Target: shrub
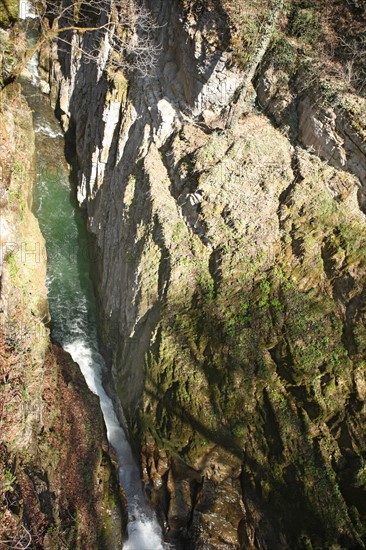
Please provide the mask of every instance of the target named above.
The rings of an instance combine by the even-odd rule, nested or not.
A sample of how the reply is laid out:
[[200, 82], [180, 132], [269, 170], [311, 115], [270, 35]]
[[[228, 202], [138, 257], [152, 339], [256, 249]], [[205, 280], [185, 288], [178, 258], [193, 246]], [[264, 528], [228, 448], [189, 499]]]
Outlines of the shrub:
[[290, 74], [292, 73], [295, 67], [297, 56], [296, 49], [280, 34], [274, 41], [270, 52], [272, 59], [274, 65], [276, 69], [284, 71]]
[[289, 25], [290, 25], [289, 31], [291, 35], [301, 40], [303, 43], [313, 45], [317, 43], [321, 38], [322, 30], [321, 24], [319, 21], [319, 17], [316, 11], [312, 8], [304, 9], [294, 8], [290, 17]]

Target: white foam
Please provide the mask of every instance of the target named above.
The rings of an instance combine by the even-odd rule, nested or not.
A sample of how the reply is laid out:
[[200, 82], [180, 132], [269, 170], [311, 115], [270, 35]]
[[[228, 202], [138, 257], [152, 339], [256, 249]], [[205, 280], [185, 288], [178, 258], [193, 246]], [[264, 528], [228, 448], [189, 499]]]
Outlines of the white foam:
[[39, 59], [39, 53], [35, 52], [30, 61], [29, 61], [27, 65], [27, 69], [29, 72], [32, 78], [32, 82], [37, 85], [39, 84], [40, 79], [38, 71]]
[[156, 532], [154, 524], [147, 518], [140, 515], [140, 517], [128, 523], [128, 541], [123, 546], [123, 550], [163, 550], [163, 547], [161, 543], [161, 534]]
[[100, 389], [100, 369], [98, 365], [93, 365], [92, 350], [88, 347], [84, 341], [80, 339], [69, 343], [63, 346], [66, 351], [71, 355], [73, 359], [79, 366], [83, 374], [89, 388], [94, 394], [99, 395]]
[[117, 456], [120, 465], [119, 472], [119, 480], [125, 492], [128, 504], [128, 511], [130, 520], [127, 527], [128, 535], [128, 540], [123, 546], [123, 550], [163, 550], [161, 529], [157, 521], [154, 513], [147, 509], [144, 501], [139, 470], [133, 456], [131, 448], [126, 436], [126, 433], [116, 416], [112, 402], [102, 386], [102, 375], [104, 364], [102, 356], [87, 343], [86, 339], [81, 338], [64, 344], [64, 348], [78, 364], [91, 391], [99, 396], [101, 406], [107, 430], [107, 437]]
[[35, 130], [37, 133], [41, 133], [53, 138], [59, 136], [63, 136], [63, 131], [62, 133], [61, 129], [56, 128], [56, 129], [52, 128], [49, 124], [42, 122], [38, 122], [36, 125]]
[[27, 0], [19, 0], [19, 19], [25, 20], [26, 19], [33, 19], [37, 18], [37, 14], [35, 13], [33, 5]]
[[[38, 73], [39, 57], [39, 53], [36, 51], [28, 63], [26, 68], [22, 73], [25, 77], [30, 79], [34, 85], [38, 86], [40, 82], [39, 71]], [[30, 19], [34, 19], [38, 17], [34, 10], [33, 5], [27, 0], [19, 0], [19, 19], [24, 20]], [[32, 47], [35, 43], [35, 39], [33, 36], [30, 40], [29, 47]]]

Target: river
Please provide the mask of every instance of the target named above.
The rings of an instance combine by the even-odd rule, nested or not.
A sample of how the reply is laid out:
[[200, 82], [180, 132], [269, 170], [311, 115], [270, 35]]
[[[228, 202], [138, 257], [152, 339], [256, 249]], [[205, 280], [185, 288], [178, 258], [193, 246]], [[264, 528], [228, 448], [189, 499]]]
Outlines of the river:
[[129, 517], [128, 528], [128, 538], [123, 546], [123, 550], [161, 550], [167, 546], [162, 541], [161, 529], [153, 513], [145, 503], [139, 469], [135, 461], [126, 435], [127, 431], [119, 422], [115, 413], [112, 401], [103, 388], [102, 375], [105, 370], [104, 361], [98, 349], [96, 319], [96, 302], [89, 273], [93, 266], [89, 254], [86, 227], [70, 184], [69, 169], [64, 156], [65, 144], [63, 134], [46, 97], [41, 94], [38, 88], [37, 58], [33, 58], [28, 67], [33, 82], [23, 82], [23, 90], [33, 111], [36, 140], [36, 152], [37, 180], [34, 196], [33, 209], [46, 241], [47, 259], [47, 280], [48, 298], [52, 322], [52, 337], [59, 342], [78, 364], [91, 391], [98, 395], [106, 426], [108, 439], [119, 460], [119, 479], [127, 497]]

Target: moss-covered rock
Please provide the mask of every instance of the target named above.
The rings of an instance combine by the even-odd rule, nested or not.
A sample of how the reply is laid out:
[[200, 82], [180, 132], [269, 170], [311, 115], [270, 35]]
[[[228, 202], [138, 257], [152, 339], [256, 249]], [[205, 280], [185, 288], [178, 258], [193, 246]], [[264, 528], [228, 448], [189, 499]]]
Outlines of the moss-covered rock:
[[8, 26], [16, 20], [18, 16], [19, 6], [19, 0], [3, 0], [0, 6], [0, 27]]
[[[365, 273], [363, 243], [366, 236], [363, 217], [358, 208], [356, 182], [351, 176], [324, 165], [315, 157], [300, 150], [291, 153], [286, 141], [262, 117], [250, 117], [242, 123], [241, 134], [230, 149], [229, 136], [213, 137], [223, 143], [224, 157], [217, 142], [212, 149], [211, 136], [195, 155], [201, 201], [197, 219], [211, 243], [211, 255], [193, 234], [181, 247], [168, 246], [173, 259], [168, 292], [146, 361], [144, 409], [140, 422], [140, 432], [150, 431], [159, 447], [167, 449], [196, 471], [206, 472], [207, 459], [215, 452], [214, 472], [229, 464], [228, 478], [241, 480], [244, 501], [264, 543], [279, 547], [285, 539], [291, 547], [300, 547], [302, 532], [315, 544], [361, 544], [362, 530], [352, 523], [342, 478], [334, 464], [335, 456], [340, 460], [347, 452], [336, 432], [343, 423], [354, 422], [354, 409], [347, 404], [357, 398], [354, 392], [354, 373], [364, 352], [362, 339], [355, 340], [353, 333], [360, 330], [358, 308], [362, 306]], [[201, 525], [200, 544], [209, 543], [209, 531]], [[217, 475], [215, 489], [218, 498], [224, 480]], [[259, 516], [272, 518], [267, 533]], [[351, 300], [353, 304], [353, 315], [346, 314]], [[234, 520], [234, 530], [239, 530], [240, 518]], [[299, 506], [306, 506], [306, 514], [300, 514]], [[249, 526], [244, 537], [250, 537]], [[362, 432], [355, 439], [363, 440]]]

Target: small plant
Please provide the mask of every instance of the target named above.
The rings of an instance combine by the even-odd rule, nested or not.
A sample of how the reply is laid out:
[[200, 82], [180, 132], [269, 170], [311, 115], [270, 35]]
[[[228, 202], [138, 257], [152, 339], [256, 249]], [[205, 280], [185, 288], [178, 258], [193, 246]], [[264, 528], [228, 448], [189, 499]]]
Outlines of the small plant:
[[297, 55], [296, 49], [294, 47], [281, 33], [275, 39], [271, 48], [270, 53], [271, 58], [275, 68], [286, 72], [289, 74], [293, 73], [296, 65]]
[[257, 18], [249, 18], [245, 21], [243, 21], [240, 27], [240, 32], [237, 37], [233, 39], [234, 57], [237, 61], [240, 67], [244, 68], [249, 61], [259, 41], [261, 35], [262, 25], [263, 24], [261, 20]]
[[17, 260], [15, 255], [11, 253], [7, 255], [6, 260], [8, 267], [11, 279], [14, 281], [16, 278], [19, 272], [19, 268]]
[[2, 483], [3, 486], [2, 489], [7, 492], [13, 492], [14, 490], [14, 485], [16, 482], [16, 476], [8, 469], [6, 469], [4, 473], [4, 479]]
[[357, 472], [356, 475], [356, 487], [366, 487], [366, 466], [364, 463]]
[[178, 242], [181, 240], [181, 235], [185, 225], [183, 221], [179, 221], [175, 227], [173, 232], [172, 237], [173, 242], [177, 243]]
[[25, 170], [24, 166], [21, 161], [20, 162], [17, 158], [14, 162], [14, 174], [15, 174], [19, 176], [24, 176], [25, 174]]

